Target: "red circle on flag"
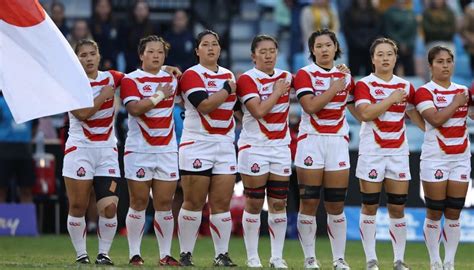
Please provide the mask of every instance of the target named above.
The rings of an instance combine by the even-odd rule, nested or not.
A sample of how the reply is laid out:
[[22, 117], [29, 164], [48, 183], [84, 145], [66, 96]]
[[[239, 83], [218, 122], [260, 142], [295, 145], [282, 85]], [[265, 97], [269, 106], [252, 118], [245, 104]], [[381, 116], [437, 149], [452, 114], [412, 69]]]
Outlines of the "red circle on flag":
[[30, 27], [38, 24], [45, 19], [45, 14], [44, 10], [37, 0], [0, 0], [1, 5], [0, 12], [0, 20], [4, 20], [6, 23], [17, 26], [22, 27]]

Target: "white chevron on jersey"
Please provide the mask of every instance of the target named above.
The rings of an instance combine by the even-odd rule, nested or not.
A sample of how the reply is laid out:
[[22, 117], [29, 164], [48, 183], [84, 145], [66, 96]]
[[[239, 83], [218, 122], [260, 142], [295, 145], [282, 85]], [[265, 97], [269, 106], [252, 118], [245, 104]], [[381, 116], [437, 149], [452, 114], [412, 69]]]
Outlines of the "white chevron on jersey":
[[136, 117], [129, 114], [128, 121], [128, 130], [125, 148], [125, 152], [152, 153], [177, 152], [177, 146], [175, 137], [173, 113], [177, 84], [177, 80], [171, 75], [164, 71], [160, 71], [157, 75], [138, 69], [126, 75], [122, 82], [121, 91], [121, 95], [124, 105], [128, 102], [135, 100], [140, 100], [149, 98], [154, 94], [158, 86], [170, 83], [173, 87], [173, 94], [169, 97], [161, 101], [153, 108], [147, 112], [141, 115]]
[[[116, 142], [114, 124], [114, 114], [115, 110], [114, 105], [114, 97], [107, 99], [101, 106], [97, 112], [88, 119], [84, 121], [77, 119], [73, 114], [69, 112], [70, 125], [69, 132], [69, 136], [66, 143], [66, 148], [74, 146], [79, 147], [116, 147]], [[100, 94], [102, 88], [107, 85], [111, 85], [115, 88], [119, 87], [123, 76], [123, 73], [111, 70], [109, 71], [99, 71], [96, 79], [89, 79], [94, 99]]]
[[179, 88], [185, 104], [185, 115], [183, 132], [181, 141], [199, 140], [210, 141], [220, 141], [233, 142], [235, 135], [234, 133], [235, 123], [233, 115], [233, 109], [237, 99], [235, 93], [229, 95], [225, 101], [215, 110], [207, 114], [200, 113], [188, 99], [189, 95], [197, 91], [204, 91], [210, 96], [223, 88], [225, 81], [230, 80], [235, 81], [235, 77], [228, 69], [218, 66], [218, 72], [211, 71], [199, 64], [190, 68], [184, 72], [179, 82]]
[[[458, 108], [451, 118], [439, 127], [435, 128], [425, 120], [425, 131], [424, 142], [422, 146], [422, 152], [421, 159], [425, 160], [446, 161], [450, 161], [465, 160], [471, 156], [470, 149], [470, 144], [468, 136], [466, 120], [468, 115], [468, 106], [467, 104]], [[439, 110], [444, 108], [451, 104], [456, 93], [463, 93], [470, 94], [466, 86], [452, 83], [447, 89], [431, 81], [418, 89], [415, 96], [416, 108], [421, 113], [427, 109], [432, 108]]]
[[294, 86], [297, 96], [305, 92], [309, 92], [315, 95], [319, 95], [328, 90], [330, 86], [331, 79], [341, 78], [345, 78], [346, 82], [346, 90], [338, 93], [323, 109], [316, 113], [310, 115], [303, 111], [299, 128], [299, 136], [306, 134], [314, 134], [327, 135], [348, 136], [349, 127], [345, 115], [345, 110], [347, 102], [352, 101], [354, 84], [350, 74], [346, 74], [341, 72], [335, 67], [328, 71], [325, 70], [313, 63], [304, 67], [297, 72], [294, 81]]
[[260, 119], [255, 119], [246, 108], [245, 104], [250, 98], [258, 97], [263, 101], [273, 93], [273, 87], [275, 82], [280, 79], [284, 79], [291, 84], [292, 80], [292, 76], [289, 72], [278, 69], [274, 69], [274, 74], [271, 76], [255, 68], [253, 68], [240, 76], [237, 83], [237, 95], [241, 102], [244, 115], [242, 122], [243, 127], [238, 142], [239, 147], [243, 145], [276, 146], [274, 145], [288, 145], [290, 142], [290, 138], [288, 126], [289, 100], [289, 92], [279, 98], [277, 102], [272, 108], [269, 113]]
[[359, 154], [374, 155], [407, 155], [409, 152], [408, 144], [405, 131], [406, 129], [404, 120], [406, 111], [414, 109], [414, 97], [415, 91], [413, 86], [407, 81], [399, 77], [394, 75], [390, 81], [385, 81], [372, 74], [358, 81], [355, 88], [355, 96], [356, 106], [366, 103], [369, 104], [375, 104], [389, 97], [392, 92], [398, 89], [404, 90], [407, 95], [407, 102], [391, 105], [388, 110], [372, 121], [362, 122], [360, 134]]

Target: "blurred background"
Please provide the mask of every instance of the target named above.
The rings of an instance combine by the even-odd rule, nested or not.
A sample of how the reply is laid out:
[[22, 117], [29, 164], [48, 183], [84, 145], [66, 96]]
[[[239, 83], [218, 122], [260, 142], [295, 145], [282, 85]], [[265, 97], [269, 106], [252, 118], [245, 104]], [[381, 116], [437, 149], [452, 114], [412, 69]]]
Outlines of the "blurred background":
[[[72, 46], [80, 39], [93, 38], [99, 45], [102, 58], [100, 70], [115, 69], [127, 73], [136, 69], [139, 65], [136, 47], [140, 38], [152, 34], [162, 36], [172, 45], [165, 64], [179, 67], [183, 71], [195, 64], [194, 49], [194, 36], [203, 29], [211, 29], [220, 34], [222, 51], [219, 64], [232, 70], [236, 76], [253, 67], [250, 57], [250, 43], [256, 34], [263, 33], [275, 36], [279, 43], [278, 67], [295, 73], [299, 68], [309, 64], [307, 42], [309, 34], [319, 28], [328, 28], [336, 32], [343, 51], [342, 57], [336, 63], [346, 63], [356, 80], [372, 72], [368, 49], [373, 39], [383, 36], [394, 39], [400, 48], [396, 74], [409, 80], [417, 88], [430, 79], [426, 57], [427, 50], [434, 45], [443, 44], [455, 50], [455, 73], [452, 81], [471, 87], [474, 64], [474, 2], [463, 0], [238, 0], [61, 0], [39, 0], [57, 26]], [[0, 203], [33, 203], [37, 224], [34, 233], [66, 233], [67, 201], [61, 174], [64, 145], [67, 134], [67, 118], [65, 114], [47, 117], [22, 125], [13, 122], [6, 106], [0, 106], [0, 135], [7, 129], [19, 132], [0, 137], [0, 148], [10, 150], [0, 152], [0, 162], [17, 164], [16, 159], [34, 163], [33, 174], [17, 173], [2, 181], [7, 184], [0, 188]], [[409, 223], [409, 240], [422, 240], [421, 227], [424, 216], [422, 194], [419, 181], [419, 162], [423, 133], [407, 120], [412, 178], [409, 195], [407, 215]], [[359, 234], [357, 226], [360, 201], [358, 182], [354, 175], [358, 152], [360, 124], [348, 113], [348, 119], [350, 126], [351, 178], [347, 201], [348, 205], [355, 206], [346, 210], [349, 222], [349, 239], [357, 239]], [[288, 237], [296, 238], [296, 215], [298, 208], [297, 181], [295, 172], [291, 178], [290, 196], [288, 202], [289, 220]], [[233, 204], [234, 234], [241, 234], [240, 219], [243, 208], [242, 185], [239, 181], [236, 186]], [[122, 154], [127, 128], [127, 114], [122, 105], [118, 106], [116, 128], [118, 143]], [[474, 208], [463, 212], [463, 240], [474, 241]], [[127, 185], [123, 178], [118, 217], [122, 234], [126, 233], [123, 227], [128, 204]], [[290, 116], [292, 138], [296, 138], [301, 110], [293, 94]], [[388, 239], [388, 215], [382, 208], [379, 214], [377, 238]], [[95, 231], [97, 215], [94, 210], [94, 198], [91, 196], [91, 206], [88, 215], [88, 231]], [[325, 233], [326, 220], [323, 211], [318, 211], [318, 232]], [[182, 128], [183, 112], [178, 106], [175, 115], [177, 126]], [[470, 208], [474, 203], [474, 194], [471, 187], [465, 205]], [[201, 234], [210, 235], [205, 216]], [[175, 201], [175, 209], [179, 209], [181, 195], [179, 189]], [[470, 139], [474, 137], [474, 124], [469, 122]], [[16, 147], [22, 147], [22, 154], [17, 157], [11, 153], [17, 152]], [[11, 231], [0, 228], [0, 234], [12, 235]], [[294, 154], [296, 144], [293, 140], [292, 149]], [[149, 225], [153, 219], [150, 209]], [[181, 132], [177, 127], [178, 138]], [[268, 231], [262, 227], [262, 233]]]

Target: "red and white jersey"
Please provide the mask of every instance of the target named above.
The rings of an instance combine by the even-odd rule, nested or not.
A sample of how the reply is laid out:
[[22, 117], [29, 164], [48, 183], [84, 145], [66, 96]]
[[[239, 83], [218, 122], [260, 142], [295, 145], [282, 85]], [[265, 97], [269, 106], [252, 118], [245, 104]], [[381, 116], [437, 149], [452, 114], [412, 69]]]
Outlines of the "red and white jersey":
[[255, 68], [253, 68], [240, 76], [237, 83], [237, 95], [243, 105], [242, 108], [244, 113], [242, 123], [243, 127], [239, 139], [238, 145], [255, 145], [264, 146], [287, 145], [290, 143], [290, 136], [288, 126], [289, 101], [289, 92], [280, 97], [277, 102], [272, 108], [269, 113], [260, 119], [255, 119], [250, 113], [245, 105], [248, 100], [252, 98], [259, 97], [262, 102], [273, 93], [273, 87], [275, 82], [280, 79], [284, 79], [291, 84], [292, 80], [292, 76], [289, 72], [278, 69], [274, 69], [274, 74], [271, 76]]
[[231, 94], [217, 109], [207, 114], [200, 113], [188, 99], [189, 95], [198, 91], [205, 91], [209, 96], [223, 89], [224, 82], [230, 80], [235, 81], [234, 75], [227, 69], [219, 66], [217, 72], [208, 69], [199, 64], [190, 68], [184, 72], [179, 82], [179, 89], [184, 100], [185, 112], [184, 126], [181, 141], [200, 140], [207, 141], [230, 142], [234, 142], [235, 133], [234, 135], [235, 123], [233, 113], [233, 109], [237, 99], [235, 94]]
[[125, 147], [125, 151], [142, 153], [154, 153], [177, 152], [177, 145], [175, 135], [173, 114], [177, 85], [177, 81], [175, 77], [164, 71], [160, 70], [156, 75], [138, 69], [126, 75], [122, 82], [121, 91], [121, 95], [124, 105], [131, 101], [137, 101], [148, 98], [155, 94], [155, 91], [158, 85], [163, 85], [169, 83], [173, 86], [174, 92], [171, 96], [157, 103], [155, 107], [141, 115], [136, 117], [129, 114], [128, 119], [128, 132]]
[[[421, 160], [446, 161], [455, 161], [468, 159], [471, 155], [466, 122], [468, 114], [468, 104], [459, 107], [452, 117], [439, 127], [434, 127], [425, 120], [425, 127], [426, 127], [422, 149]], [[441, 86], [432, 81], [417, 89], [415, 96], [416, 107], [420, 114], [427, 109], [432, 108], [441, 110], [449, 105], [457, 93], [469, 92], [466, 86], [453, 83], [447, 88]]]
[[[116, 147], [116, 141], [114, 123], [114, 116], [115, 112], [114, 103], [114, 96], [103, 103], [97, 112], [88, 119], [84, 121], [79, 120], [69, 111], [69, 117], [70, 127], [68, 132], [69, 136], [66, 143], [66, 148], [74, 146], [79, 147]], [[109, 71], [98, 71], [98, 75], [96, 79], [89, 79], [94, 99], [100, 94], [102, 88], [107, 85], [111, 85], [115, 88], [119, 87], [124, 74], [111, 70]]]
[[409, 155], [409, 149], [406, 135], [405, 116], [406, 110], [414, 110], [414, 99], [415, 91], [413, 85], [409, 82], [399, 77], [394, 75], [390, 81], [385, 81], [372, 74], [359, 80], [355, 87], [355, 102], [356, 107], [362, 104], [376, 104], [389, 97], [392, 92], [398, 89], [404, 90], [407, 95], [407, 102], [391, 105], [388, 110], [372, 121], [362, 122], [360, 134], [359, 154], [372, 155]]
[[350, 74], [346, 74], [341, 72], [335, 67], [328, 71], [313, 63], [304, 67], [297, 72], [294, 81], [294, 86], [297, 96], [309, 92], [317, 96], [323, 93], [329, 89], [331, 79], [345, 78], [346, 82], [346, 89], [340, 92], [322, 109], [318, 112], [313, 114], [309, 114], [303, 111], [299, 128], [299, 136], [306, 134], [311, 134], [343, 136], [348, 136], [349, 127], [345, 115], [346, 102], [353, 101], [353, 95], [354, 83]]

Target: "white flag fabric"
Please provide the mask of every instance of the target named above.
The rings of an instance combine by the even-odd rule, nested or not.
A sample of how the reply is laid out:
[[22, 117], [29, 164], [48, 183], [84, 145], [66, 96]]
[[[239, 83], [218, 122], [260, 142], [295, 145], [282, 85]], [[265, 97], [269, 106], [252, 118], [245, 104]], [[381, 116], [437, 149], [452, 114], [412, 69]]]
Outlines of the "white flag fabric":
[[16, 122], [21, 123], [32, 119], [87, 107], [93, 107], [93, 99], [89, 81], [81, 65], [69, 44], [38, 2], [37, 0], [0, 0], [0, 87]]

